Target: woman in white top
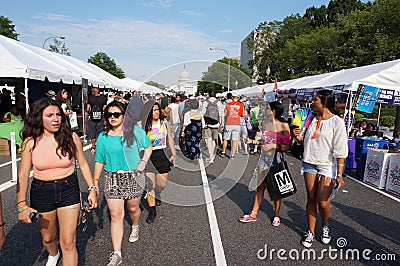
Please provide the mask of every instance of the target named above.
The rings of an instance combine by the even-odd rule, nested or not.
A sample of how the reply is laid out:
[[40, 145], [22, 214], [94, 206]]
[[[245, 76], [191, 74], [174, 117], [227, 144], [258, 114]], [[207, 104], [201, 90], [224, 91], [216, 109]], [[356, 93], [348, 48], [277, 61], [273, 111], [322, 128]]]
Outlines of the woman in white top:
[[307, 205], [306, 209], [308, 221], [309, 231], [302, 240], [302, 244], [307, 248], [311, 247], [314, 236], [317, 214], [317, 205], [322, 221], [322, 242], [328, 244], [331, 239], [330, 232], [328, 226], [328, 221], [330, 214], [330, 204], [331, 196], [334, 186], [338, 184], [337, 189], [341, 189], [345, 184], [342, 177], [346, 158], [348, 154], [347, 135], [344, 122], [338, 115], [335, 105], [335, 98], [331, 90], [319, 90], [312, 103], [313, 110], [316, 114], [311, 123], [307, 131], [300, 132], [300, 129], [293, 129], [297, 141], [304, 143], [304, 151], [302, 165], [307, 193]]

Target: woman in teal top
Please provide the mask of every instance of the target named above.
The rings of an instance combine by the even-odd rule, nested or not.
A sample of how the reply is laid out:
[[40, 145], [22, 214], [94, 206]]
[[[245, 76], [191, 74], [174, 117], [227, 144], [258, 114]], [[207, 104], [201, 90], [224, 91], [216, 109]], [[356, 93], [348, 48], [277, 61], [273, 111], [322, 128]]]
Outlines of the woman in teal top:
[[[113, 247], [113, 251], [110, 256], [110, 261], [108, 265], [119, 265], [122, 261], [121, 249], [123, 234], [124, 208], [125, 202], [129, 211], [132, 222], [132, 230], [129, 238], [129, 242], [134, 242], [138, 240], [138, 235], [139, 231], [138, 224], [141, 211], [139, 205], [143, 190], [145, 181], [145, 177], [143, 171], [152, 152], [152, 146], [143, 129], [136, 125], [137, 121], [134, 117], [140, 117], [140, 110], [136, 110], [136, 114], [132, 114], [126, 113], [126, 104], [114, 101], [107, 105], [104, 116], [105, 122], [105, 130], [99, 135], [96, 145], [96, 154], [94, 170], [94, 180], [96, 187], [104, 168], [104, 192], [109, 210], [111, 215], [111, 235]], [[136, 108], [144, 104], [137, 98], [135, 103], [129, 103]], [[143, 157], [140, 159], [140, 152], [144, 149]]]

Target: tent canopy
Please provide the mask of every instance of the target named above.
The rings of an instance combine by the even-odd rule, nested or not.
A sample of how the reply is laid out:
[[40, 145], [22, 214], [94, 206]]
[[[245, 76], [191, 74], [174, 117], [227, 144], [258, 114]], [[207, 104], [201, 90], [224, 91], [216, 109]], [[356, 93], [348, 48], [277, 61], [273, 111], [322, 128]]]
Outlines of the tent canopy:
[[39, 80], [43, 80], [46, 78], [51, 82], [57, 82], [61, 81], [68, 84], [82, 84], [82, 78], [88, 79], [89, 84], [96, 86], [122, 89], [126, 89], [127, 84], [121, 80], [98, 67], [94, 65], [78, 59], [49, 51], [14, 40], [0, 35], [0, 77], [9, 78], [21, 78]]

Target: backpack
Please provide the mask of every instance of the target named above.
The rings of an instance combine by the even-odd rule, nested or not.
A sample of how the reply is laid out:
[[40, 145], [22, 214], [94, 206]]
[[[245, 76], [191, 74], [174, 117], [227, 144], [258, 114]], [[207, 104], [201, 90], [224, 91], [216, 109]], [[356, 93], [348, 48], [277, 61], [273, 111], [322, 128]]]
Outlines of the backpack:
[[218, 100], [213, 101], [215, 102], [209, 102], [211, 101], [207, 100], [208, 105], [207, 106], [206, 112], [204, 116], [204, 117], [206, 124], [213, 125], [215, 125], [219, 123], [219, 115]]

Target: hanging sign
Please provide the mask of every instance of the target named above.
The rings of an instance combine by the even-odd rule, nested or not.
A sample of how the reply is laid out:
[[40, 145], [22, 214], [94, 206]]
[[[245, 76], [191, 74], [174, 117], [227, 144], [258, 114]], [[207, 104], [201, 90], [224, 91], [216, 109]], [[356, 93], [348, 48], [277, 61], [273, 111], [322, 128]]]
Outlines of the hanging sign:
[[354, 108], [359, 111], [370, 113], [372, 113], [373, 109], [378, 98], [380, 89], [375, 87], [362, 85], [360, 84], [359, 88], [358, 86], [357, 94], [355, 99], [355, 103], [353, 107]]
[[393, 103], [394, 94], [394, 90], [382, 89], [380, 89], [379, 97], [378, 98], [376, 103], [384, 104], [388, 104], [392, 105]]

